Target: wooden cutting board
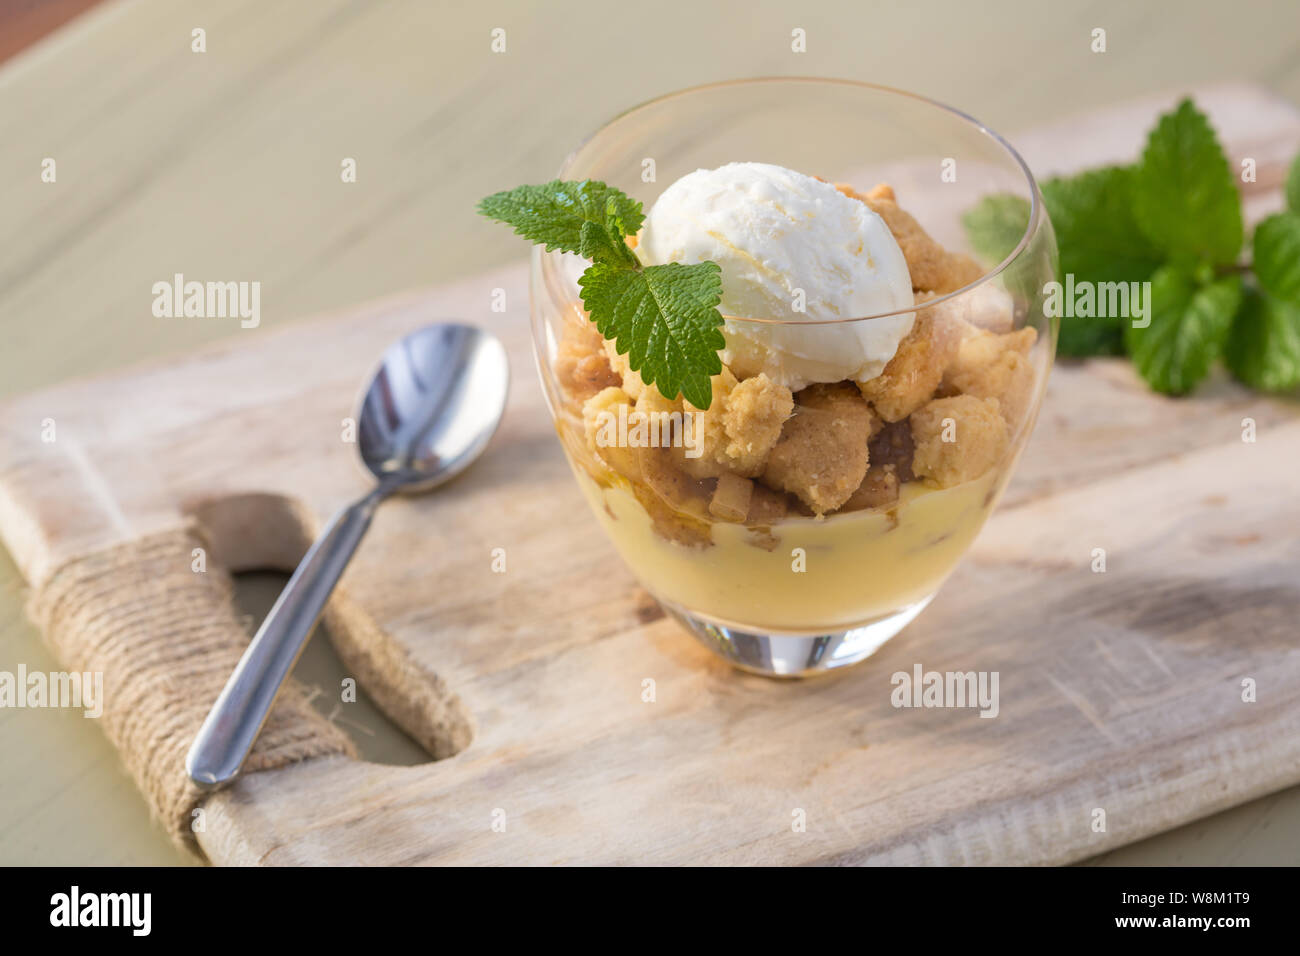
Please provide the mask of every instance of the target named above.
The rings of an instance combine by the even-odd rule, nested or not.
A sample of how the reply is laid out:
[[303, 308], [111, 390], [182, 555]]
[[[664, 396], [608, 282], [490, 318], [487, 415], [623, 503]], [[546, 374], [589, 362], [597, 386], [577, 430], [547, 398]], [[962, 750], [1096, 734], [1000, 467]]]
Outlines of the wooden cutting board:
[[[864, 665], [808, 682], [775, 682], [734, 672], [692, 641], [639, 590], [588, 513], [559, 450], [536, 380], [528, 335], [526, 270], [522, 264], [449, 287], [405, 295], [271, 333], [248, 330], [201, 354], [22, 397], [0, 408], [0, 532], [27, 580], [36, 585], [61, 561], [200, 517], [224, 568], [292, 567], [323, 520], [367, 485], [340, 433], [359, 385], [386, 344], [415, 326], [449, 316], [495, 328], [509, 349], [515, 380], [505, 423], [486, 456], [469, 474], [432, 496], [386, 503], [337, 594], [328, 619], [340, 655], [402, 726], [445, 759], [414, 767], [379, 766], [335, 756], [249, 776], [209, 800], [201, 846], [214, 863], [1057, 863], [1072, 862], [1300, 781], [1300, 505], [1293, 474], [1300, 452], [1300, 405], [1250, 394], [1220, 378], [1180, 402], [1151, 395], [1121, 362], [1056, 367], [1035, 435], [1003, 504], [929, 610]], [[1245, 188], [1252, 219], [1276, 205], [1285, 162], [1300, 145], [1296, 110], [1248, 87], [1198, 92], [1234, 155], [1258, 160], [1259, 182]], [[1155, 113], [1173, 97], [1146, 101], [1013, 138], [1039, 174], [1134, 156]], [[894, 709], [891, 674], [924, 670], [999, 672], [1000, 714], [990, 721], [967, 709]], [[507, 313], [490, 312], [493, 289], [506, 290]], [[43, 420], [57, 421], [58, 442], [40, 442]], [[492, 572], [495, 548], [505, 549], [507, 573]], [[1256, 682], [1257, 702], [1242, 702], [1244, 679]], [[1095, 548], [1106, 549], [1106, 572], [1092, 571]], [[1253, 419], [1257, 441], [1242, 441], [1244, 419]], [[404, 705], [432, 697], [437, 714]]]

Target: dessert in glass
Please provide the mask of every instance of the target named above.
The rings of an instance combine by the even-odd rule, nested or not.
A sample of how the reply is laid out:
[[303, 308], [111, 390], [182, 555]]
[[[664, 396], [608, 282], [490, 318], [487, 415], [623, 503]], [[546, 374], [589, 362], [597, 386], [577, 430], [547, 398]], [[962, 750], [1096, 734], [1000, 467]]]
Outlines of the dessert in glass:
[[[643, 202], [646, 221], [629, 241], [643, 265], [713, 261], [721, 268], [723, 347], [707, 410], [649, 384], [588, 318], [577, 281], [586, 263], [575, 254], [534, 250], [531, 314], [537, 360], [556, 428], [581, 489], [623, 560], [662, 606], [707, 646], [741, 668], [772, 676], [799, 676], [865, 659], [923, 610], [968, 548], [998, 500], [1031, 430], [1054, 353], [1056, 328], [1042, 308], [1044, 285], [1055, 278], [1057, 249], [1033, 176], [1011, 146], [967, 116], [923, 98], [868, 84], [812, 79], [772, 79], [719, 84], [676, 93], [623, 114], [578, 148], [563, 165], [561, 180], [600, 180]], [[992, 193], [1026, 199], [1030, 218], [1001, 261], [980, 261], [967, 252], [961, 217]]]

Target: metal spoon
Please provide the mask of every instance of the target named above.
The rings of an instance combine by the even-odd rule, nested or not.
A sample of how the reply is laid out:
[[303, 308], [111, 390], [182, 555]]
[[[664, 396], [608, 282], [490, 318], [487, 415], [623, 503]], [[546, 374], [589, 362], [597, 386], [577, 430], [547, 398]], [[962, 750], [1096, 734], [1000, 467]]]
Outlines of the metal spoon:
[[499, 424], [506, 402], [509, 373], [504, 349], [496, 338], [479, 328], [450, 323], [426, 326], [389, 347], [366, 390], [356, 417], [358, 446], [362, 462], [378, 481], [372, 492], [337, 513], [303, 558], [239, 662], [198, 733], [185, 761], [190, 778], [204, 788], [216, 788], [235, 778], [261, 730], [279, 690], [294, 667], [330, 595], [369, 526], [377, 505], [393, 492], [425, 492], [461, 473], [481, 454]]

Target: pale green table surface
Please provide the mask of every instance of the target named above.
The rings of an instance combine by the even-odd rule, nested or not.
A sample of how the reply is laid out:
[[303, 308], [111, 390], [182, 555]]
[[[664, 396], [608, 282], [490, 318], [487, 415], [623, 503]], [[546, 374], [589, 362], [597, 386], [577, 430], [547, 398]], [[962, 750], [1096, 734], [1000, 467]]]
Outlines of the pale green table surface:
[[[463, 3], [422, 2], [109, 0], [0, 68], [0, 396], [186, 349], [240, 331], [236, 322], [160, 322], [151, 317], [151, 284], [174, 273], [261, 279], [263, 328], [410, 287], [451, 279], [521, 257], [519, 242], [472, 213], [476, 196], [550, 176], [570, 148], [612, 114], [658, 94], [703, 82], [765, 74], [807, 74], [863, 79], [916, 91], [958, 106], [1005, 133], [1104, 104], [1221, 80], [1250, 80], [1300, 103], [1300, 5], [1293, 0], [1216, 2], [934, 3], [657, 2]], [[0, 710], [0, 863], [177, 863], [186, 859], [165, 840], [96, 723], [67, 710]], [[1109, 854], [1096, 862], [1132, 864], [1295, 863], [1300, 839], [1300, 789], [1292, 789]], [[0, 549], [0, 670], [51, 670], [56, 663], [22, 613], [23, 587], [9, 556]], [[401, 762], [417, 759], [413, 746], [364, 711], [358, 735], [369, 754]], [[329, 650], [318, 640], [299, 669], [309, 682], [335, 683]], [[269, 607], [275, 583], [262, 578], [243, 594], [251, 615]], [[342, 158], [358, 160], [358, 183], [340, 184]], [[44, 157], [57, 160], [57, 184], [39, 181]], [[1095, 27], [1107, 30], [1107, 53], [1088, 49]], [[191, 30], [206, 29], [207, 53], [191, 52]], [[806, 30], [807, 53], [790, 51], [794, 28]], [[492, 29], [505, 29], [506, 53], [490, 51]]]

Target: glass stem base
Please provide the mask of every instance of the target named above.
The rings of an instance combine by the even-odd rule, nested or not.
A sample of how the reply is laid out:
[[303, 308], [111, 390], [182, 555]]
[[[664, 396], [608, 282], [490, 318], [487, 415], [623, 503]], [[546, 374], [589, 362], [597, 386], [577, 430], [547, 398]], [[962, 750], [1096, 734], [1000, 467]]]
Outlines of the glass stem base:
[[668, 601], [658, 600], [662, 607], [699, 641], [721, 657], [740, 669], [767, 677], [790, 678], [806, 677], [858, 663], [869, 657], [921, 613], [934, 596], [930, 595], [896, 612], [848, 629], [815, 633], [783, 632], [762, 632], [706, 619]]

